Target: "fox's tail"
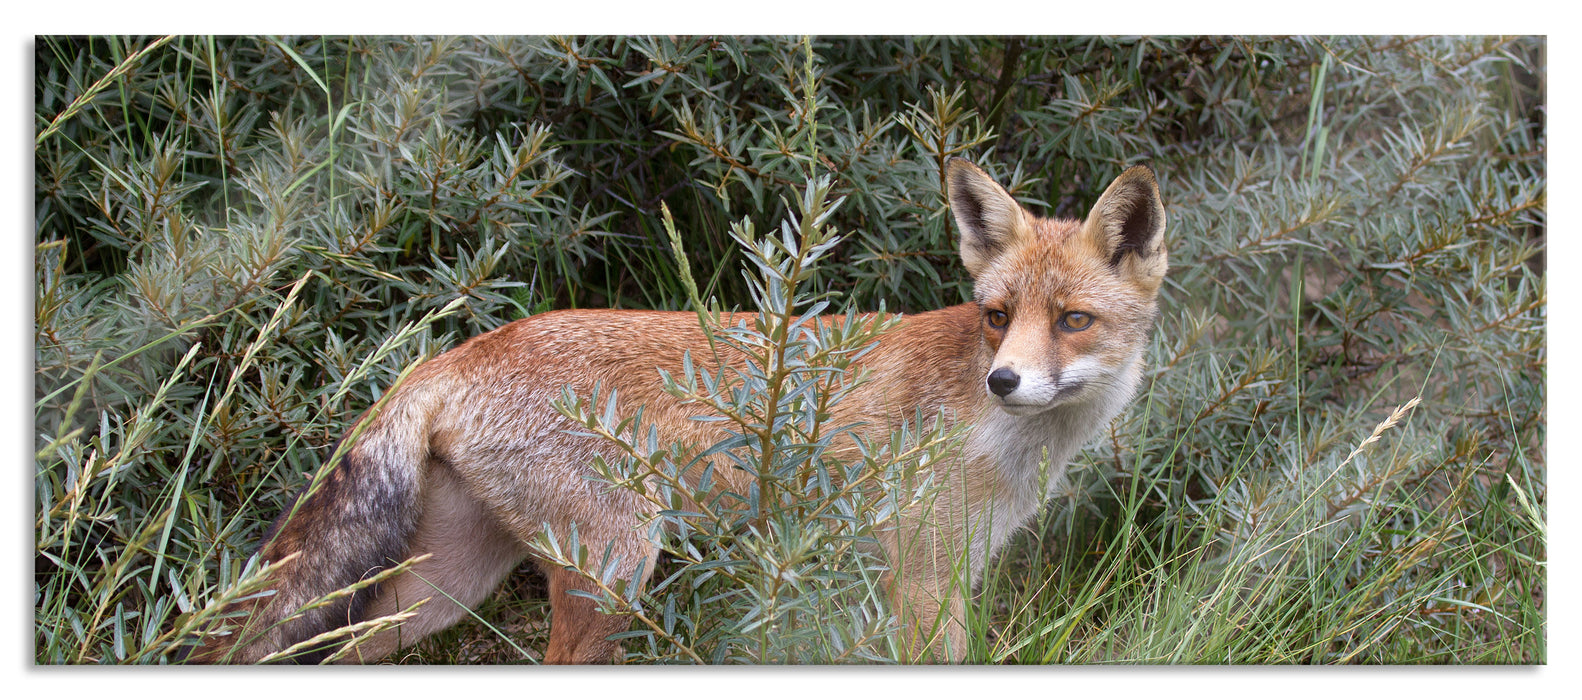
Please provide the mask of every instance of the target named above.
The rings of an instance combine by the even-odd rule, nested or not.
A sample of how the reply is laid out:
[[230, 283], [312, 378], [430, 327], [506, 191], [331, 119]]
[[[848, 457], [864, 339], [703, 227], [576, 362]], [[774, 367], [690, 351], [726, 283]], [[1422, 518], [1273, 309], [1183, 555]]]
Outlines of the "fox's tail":
[[[362, 418], [369, 426], [318, 485], [306, 487], [271, 527], [257, 556], [265, 562], [280, 563], [266, 588], [276, 592], [233, 604], [226, 612], [244, 614], [228, 616], [230, 634], [210, 634], [186, 656], [190, 663], [252, 663], [327, 631], [361, 620], [364, 607], [377, 594], [377, 584], [307, 611], [302, 608], [328, 594], [361, 581], [403, 560], [421, 512], [421, 489], [430, 456], [429, 431], [435, 400], [422, 391], [397, 392], [374, 419]], [[298, 663], [318, 663], [330, 652], [328, 645], [290, 656]]]

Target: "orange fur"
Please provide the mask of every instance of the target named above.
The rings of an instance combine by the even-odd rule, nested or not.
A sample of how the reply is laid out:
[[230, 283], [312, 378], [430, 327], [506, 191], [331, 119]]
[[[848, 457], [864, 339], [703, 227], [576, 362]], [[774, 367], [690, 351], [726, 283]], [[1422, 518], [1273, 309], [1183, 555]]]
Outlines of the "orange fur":
[[[389, 398], [321, 490], [302, 503], [295, 518], [278, 522], [260, 555], [271, 562], [298, 553], [277, 575], [278, 594], [248, 611], [245, 634], [208, 638], [194, 660], [250, 662], [344, 622], [392, 613], [433, 595], [412, 621], [365, 640], [353, 660], [373, 660], [457, 621], [528, 554], [525, 546], [546, 524], [560, 534], [575, 528], [589, 551], [615, 553], [627, 578], [640, 566], [650, 570], [658, 550], [638, 523], [653, 507], [633, 494], [586, 479], [594, 454], [613, 456], [610, 445], [574, 433], [574, 425], [550, 407], [564, 386], [583, 396], [616, 390], [625, 413], [640, 405], [665, 440], [707, 445], [723, 437], [716, 424], [691, 420], [697, 410], [662, 391], [658, 368], [679, 374], [684, 351], [707, 357], [708, 340], [692, 313], [627, 311], [556, 311], [521, 320], [482, 335], [422, 365]], [[1085, 223], [1033, 217], [979, 169], [957, 158], [947, 173], [965, 264], [974, 277], [976, 302], [906, 317], [858, 365], [871, 379], [836, 407], [833, 424], [863, 423], [876, 440], [919, 412], [973, 425], [961, 453], [932, 467], [940, 492], [928, 507], [907, 510], [880, 543], [892, 563], [889, 587], [914, 653], [959, 660], [965, 650], [961, 589], [972, 585], [991, 555], [1048, 497], [1050, 480], [1091, 436], [1128, 402], [1140, 380], [1142, 355], [1155, 314], [1155, 295], [1165, 270], [1164, 214], [1151, 171], [1135, 167], [1116, 179]], [[568, 571], [550, 570], [552, 629], [546, 663], [608, 663], [618, 648], [605, 638], [624, 629], [624, 618], [600, 615], [588, 599], [569, 594], [587, 583]], [[434, 556], [379, 587], [375, 595], [283, 625], [270, 626], [309, 600], [407, 557], [424, 553]], [[744, 492], [743, 471], [720, 469], [721, 486]], [[951, 581], [963, 562], [972, 581]], [[234, 641], [262, 631], [258, 640]]]

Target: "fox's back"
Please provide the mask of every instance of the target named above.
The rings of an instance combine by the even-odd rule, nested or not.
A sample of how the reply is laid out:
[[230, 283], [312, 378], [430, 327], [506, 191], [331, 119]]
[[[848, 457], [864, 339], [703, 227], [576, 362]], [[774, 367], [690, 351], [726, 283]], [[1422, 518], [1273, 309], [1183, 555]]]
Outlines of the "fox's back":
[[[521, 319], [474, 338], [418, 367], [385, 409], [399, 411], [404, 393], [429, 392], [428, 400], [441, 403], [427, 436], [434, 455], [454, 464], [488, 464], [491, 456], [509, 452], [588, 459], [593, 450], [608, 449], [596, 439], [578, 433], [578, 426], [552, 408], [564, 389], [603, 408], [613, 395], [619, 416], [630, 417], [642, 406], [644, 425], [656, 425], [661, 440], [705, 446], [723, 437], [719, 423], [693, 420], [709, 412], [703, 404], [685, 401], [664, 391], [661, 369], [680, 379], [688, 352], [695, 367], [715, 375], [744, 367], [742, 353], [721, 342], [711, 347], [694, 312], [607, 310], [562, 310]], [[856, 362], [855, 372], [866, 372], [864, 384], [835, 408], [836, 424], [860, 424], [876, 436], [917, 415], [932, 416], [941, 411], [964, 420], [981, 411], [984, 403], [976, 381], [987, 361], [977, 337], [977, 311], [971, 304], [902, 317], [898, 325], [879, 336], [877, 347]], [[737, 314], [726, 322], [750, 321], [745, 314]]]

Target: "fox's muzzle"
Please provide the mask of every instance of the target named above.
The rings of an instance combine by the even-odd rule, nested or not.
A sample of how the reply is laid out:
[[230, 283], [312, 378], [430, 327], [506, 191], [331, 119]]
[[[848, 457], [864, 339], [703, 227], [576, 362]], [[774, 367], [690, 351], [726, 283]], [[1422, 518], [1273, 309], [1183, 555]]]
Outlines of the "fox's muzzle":
[[1004, 398], [1016, 390], [1020, 383], [1020, 376], [1013, 370], [1007, 367], [1003, 367], [995, 370], [988, 375], [986, 382], [988, 389], [997, 396]]

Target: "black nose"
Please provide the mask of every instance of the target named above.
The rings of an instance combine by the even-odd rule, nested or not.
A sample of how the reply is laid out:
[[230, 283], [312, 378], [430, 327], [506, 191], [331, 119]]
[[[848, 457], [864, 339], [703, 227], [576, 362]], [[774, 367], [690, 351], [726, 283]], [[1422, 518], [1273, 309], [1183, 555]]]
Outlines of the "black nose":
[[987, 386], [993, 393], [1002, 398], [1015, 391], [1019, 384], [1020, 379], [1018, 374], [1008, 368], [1000, 368], [993, 371], [987, 378]]

